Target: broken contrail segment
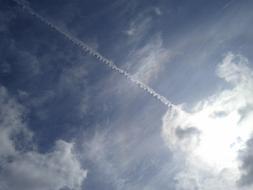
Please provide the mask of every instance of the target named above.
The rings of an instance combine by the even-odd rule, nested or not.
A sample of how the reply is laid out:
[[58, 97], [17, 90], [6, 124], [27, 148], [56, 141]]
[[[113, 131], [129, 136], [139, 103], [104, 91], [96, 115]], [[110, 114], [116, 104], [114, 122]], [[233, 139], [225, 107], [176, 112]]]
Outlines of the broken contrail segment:
[[106, 58], [98, 52], [95, 50], [91, 48], [80, 40], [65, 31], [49, 21], [45, 18], [36, 12], [28, 5], [20, 0], [12, 0], [15, 2], [19, 5], [31, 15], [33, 16], [57, 32], [61, 34], [75, 45], [81, 49], [84, 53], [87, 53], [91, 55], [97, 59], [101, 62], [105, 64], [111, 69], [119, 73], [132, 82], [155, 98], [163, 104], [170, 108], [170, 109], [175, 108], [176, 108], [176, 106], [170, 102], [167, 98], [158, 93], [153, 89], [137, 79], [132, 76], [131, 74], [115, 65], [112, 61]]

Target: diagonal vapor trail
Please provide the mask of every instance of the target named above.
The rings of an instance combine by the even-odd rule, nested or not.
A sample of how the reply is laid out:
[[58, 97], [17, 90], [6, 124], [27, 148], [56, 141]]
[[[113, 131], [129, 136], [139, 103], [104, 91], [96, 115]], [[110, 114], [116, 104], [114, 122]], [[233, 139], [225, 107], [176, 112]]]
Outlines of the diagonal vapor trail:
[[112, 70], [117, 72], [124, 76], [125, 78], [131, 81], [139, 87], [155, 98], [170, 109], [175, 108], [173, 109], [177, 109], [177, 106], [176, 106], [170, 102], [167, 98], [158, 93], [153, 89], [137, 79], [132, 76], [131, 74], [115, 65], [112, 61], [106, 58], [98, 52], [91, 48], [83, 42], [65, 31], [49, 21], [45, 18], [32, 9], [31, 7], [24, 2], [20, 0], [12, 0], [15, 2], [31, 15], [33, 16], [57, 32], [61, 34], [75, 45], [81, 49], [84, 53], [87, 53], [99, 60], [101, 62], [108, 66]]

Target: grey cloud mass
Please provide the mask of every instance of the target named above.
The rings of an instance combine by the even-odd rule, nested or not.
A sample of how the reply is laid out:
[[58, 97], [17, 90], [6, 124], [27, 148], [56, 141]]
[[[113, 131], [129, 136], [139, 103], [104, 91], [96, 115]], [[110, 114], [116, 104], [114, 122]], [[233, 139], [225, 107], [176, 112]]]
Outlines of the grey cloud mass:
[[253, 160], [252, 149], [253, 145], [252, 142], [252, 138], [248, 140], [246, 145], [246, 149], [241, 152], [240, 155], [241, 161], [242, 163], [241, 168], [242, 172], [243, 170], [242, 175], [239, 181], [239, 185], [242, 186], [251, 186], [253, 183], [253, 171], [252, 158]]

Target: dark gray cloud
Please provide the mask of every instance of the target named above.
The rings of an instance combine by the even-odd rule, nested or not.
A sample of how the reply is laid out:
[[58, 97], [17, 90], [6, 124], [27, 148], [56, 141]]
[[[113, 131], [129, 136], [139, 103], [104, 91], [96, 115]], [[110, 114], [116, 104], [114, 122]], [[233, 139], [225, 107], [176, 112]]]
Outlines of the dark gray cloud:
[[188, 127], [184, 129], [179, 126], [178, 128], [177, 126], [175, 133], [179, 139], [190, 138], [193, 136], [198, 135], [196, 136], [200, 135], [201, 131], [198, 129], [194, 127]]
[[215, 118], [224, 117], [228, 115], [226, 114], [229, 114], [224, 111], [216, 111], [210, 115]]
[[238, 183], [241, 187], [246, 186], [247, 186], [251, 187], [253, 183], [253, 138], [252, 138], [247, 141], [247, 142], [245, 150], [242, 150], [242, 151], [239, 156], [241, 163], [241, 168], [242, 174]]

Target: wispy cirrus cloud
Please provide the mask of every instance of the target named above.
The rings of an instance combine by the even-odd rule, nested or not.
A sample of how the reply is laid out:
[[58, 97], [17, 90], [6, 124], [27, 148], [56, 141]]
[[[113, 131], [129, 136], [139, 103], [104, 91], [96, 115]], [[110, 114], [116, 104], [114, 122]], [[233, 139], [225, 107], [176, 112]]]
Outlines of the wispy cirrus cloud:
[[158, 93], [153, 89], [152, 88], [136, 78], [126, 71], [118, 67], [115, 63], [110, 60], [106, 58], [98, 52], [90, 47], [86, 44], [77, 38], [76, 38], [67, 32], [57, 26], [36, 12], [28, 5], [18, 0], [14, 0], [14, 1], [29, 13], [29, 14], [57, 32], [58, 33], [62, 35], [72, 43], [79, 48], [85, 53], [87, 53], [94, 57], [99, 61], [103, 63], [108, 66], [111, 70], [116, 72], [120, 74], [140, 88], [146, 92], [166, 106], [171, 107], [175, 106], [165, 97]]
[[132, 51], [129, 55], [128, 63], [127, 63], [131, 70], [133, 70], [133, 76], [137, 78], [147, 84], [148, 84], [153, 80], [157, 78], [157, 76], [161, 70], [161, 69], [166, 66], [164, 65], [169, 63], [172, 56], [172, 52], [164, 46], [164, 45], [160, 36], [156, 35], [147, 42], [144, 46], [140, 48], [135, 51]]

